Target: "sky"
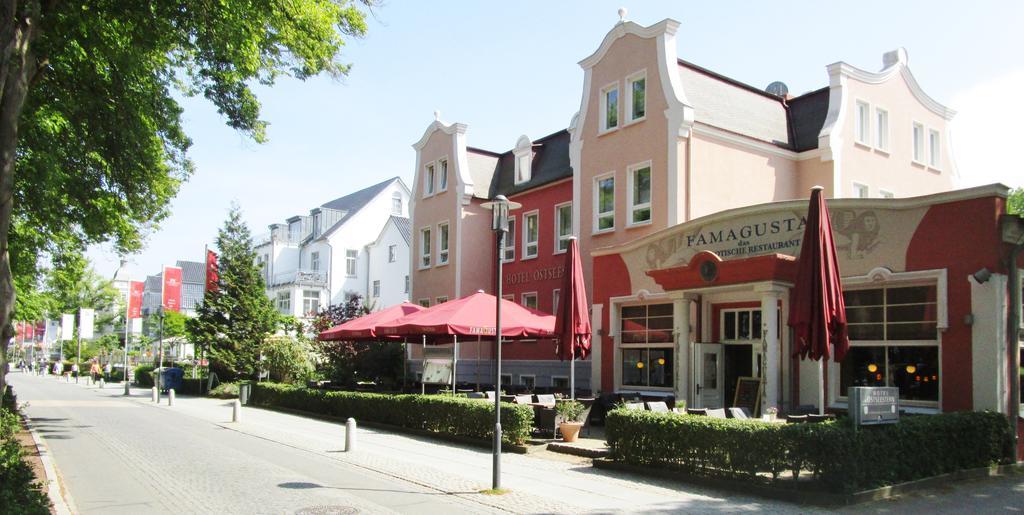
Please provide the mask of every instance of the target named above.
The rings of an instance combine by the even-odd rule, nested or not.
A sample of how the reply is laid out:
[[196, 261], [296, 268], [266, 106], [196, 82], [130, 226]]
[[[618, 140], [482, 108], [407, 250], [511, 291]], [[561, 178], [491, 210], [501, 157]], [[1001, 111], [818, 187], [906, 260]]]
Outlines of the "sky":
[[[346, 79], [281, 80], [271, 88], [257, 88], [270, 141], [259, 145], [227, 127], [212, 105], [201, 98], [183, 98], [185, 129], [194, 142], [189, 154], [197, 169], [172, 203], [172, 214], [149, 238], [143, 252], [126, 258], [125, 273], [138, 281], [179, 259], [201, 261], [204, 245], [212, 245], [232, 203], [238, 203], [253, 234], [267, 232], [267, 226], [341, 196], [398, 175], [410, 186], [416, 161], [413, 147], [439, 110], [442, 121], [468, 124], [467, 145], [502, 152], [512, 148], [520, 134], [535, 139], [565, 128], [579, 107], [584, 72], [577, 63], [591, 54], [618, 20], [618, 8], [626, 7], [628, 20], [647, 26], [669, 17], [681, 23], [676, 39], [678, 57], [759, 88], [779, 79], [796, 95], [828, 85], [826, 66], [839, 60], [869, 71], [880, 71], [884, 52], [904, 46], [911, 70], [926, 94], [957, 111], [951, 144], [964, 187], [999, 182], [1015, 187], [1024, 186], [1024, 164], [1004, 151], [1019, 147], [1019, 125], [1024, 116], [1024, 104], [1018, 98], [1024, 91], [1024, 2], [885, 1], [813, 2], [549, 1], [490, 2], [387, 0], [369, 16], [367, 37], [346, 42], [341, 59], [354, 65]], [[110, 278], [119, 267], [120, 257], [99, 245], [88, 252], [98, 272]]]

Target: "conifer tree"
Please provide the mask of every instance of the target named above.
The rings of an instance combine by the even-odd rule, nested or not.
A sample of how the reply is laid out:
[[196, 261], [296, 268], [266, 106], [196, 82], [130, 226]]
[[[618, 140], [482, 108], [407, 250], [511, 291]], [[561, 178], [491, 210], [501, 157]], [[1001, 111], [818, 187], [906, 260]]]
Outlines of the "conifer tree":
[[243, 220], [239, 206], [233, 205], [223, 228], [219, 230], [216, 245], [219, 250], [219, 289], [205, 292], [203, 304], [198, 308], [196, 317], [187, 321], [187, 328], [191, 341], [200, 343], [206, 347], [212, 368], [227, 379], [237, 377], [255, 377], [259, 369], [260, 349], [266, 338], [276, 330], [280, 319], [265, 291], [265, 285], [261, 270], [257, 265], [250, 232]]

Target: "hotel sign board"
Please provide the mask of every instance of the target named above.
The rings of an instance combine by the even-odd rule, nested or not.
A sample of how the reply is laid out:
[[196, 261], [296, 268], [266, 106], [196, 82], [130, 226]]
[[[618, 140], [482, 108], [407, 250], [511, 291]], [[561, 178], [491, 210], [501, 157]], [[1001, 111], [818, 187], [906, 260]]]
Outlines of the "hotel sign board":
[[850, 387], [848, 393], [850, 414], [855, 426], [897, 423], [899, 419], [899, 389], [894, 387]]

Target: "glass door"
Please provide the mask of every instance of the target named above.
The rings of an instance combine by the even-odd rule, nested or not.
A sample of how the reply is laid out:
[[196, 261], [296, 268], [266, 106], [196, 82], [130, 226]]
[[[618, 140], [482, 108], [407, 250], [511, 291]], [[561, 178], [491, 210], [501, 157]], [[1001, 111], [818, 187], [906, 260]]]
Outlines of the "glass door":
[[724, 362], [722, 344], [696, 343], [694, 347], [693, 382], [693, 399], [692, 408], [723, 408], [723, 373]]

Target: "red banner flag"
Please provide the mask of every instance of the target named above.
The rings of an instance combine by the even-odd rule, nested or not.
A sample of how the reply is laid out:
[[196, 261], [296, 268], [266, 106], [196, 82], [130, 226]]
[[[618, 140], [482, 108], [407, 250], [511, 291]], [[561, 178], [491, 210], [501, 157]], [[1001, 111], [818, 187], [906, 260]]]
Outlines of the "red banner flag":
[[142, 317], [142, 305], [144, 289], [144, 282], [131, 281], [129, 284], [129, 294], [127, 314], [127, 319], [137, 319]]
[[32, 341], [35, 336], [35, 327], [34, 323], [30, 322], [24, 322], [24, 330], [23, 341]]
[[46, 326], [45, 321], [39, 321], [35, 323], [35, 341], [38, 342], [43, 341], [45, 337]]
[[181, 308], [182, 290], [182, 269], [177, 267], [164, 267], [163, 275], [162, 304], [164, 310], [169, 311], [179, 312]]
[[218, 256], [214, 251], [207, 250], [206, 261], [206, 278], [205, 291], [219, 291], [219, 273]]
[[15, 323], [16, 338], [20, 338], [23, 343], [25, 339], [25, 323], [19, 321]]

